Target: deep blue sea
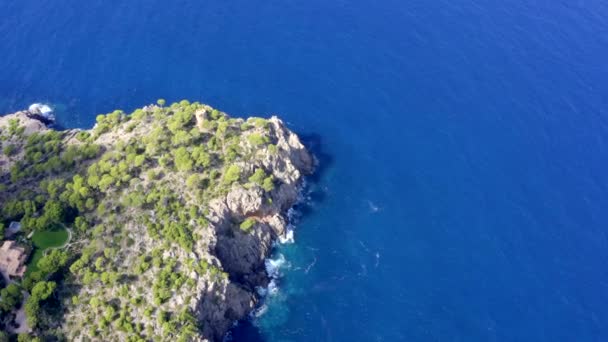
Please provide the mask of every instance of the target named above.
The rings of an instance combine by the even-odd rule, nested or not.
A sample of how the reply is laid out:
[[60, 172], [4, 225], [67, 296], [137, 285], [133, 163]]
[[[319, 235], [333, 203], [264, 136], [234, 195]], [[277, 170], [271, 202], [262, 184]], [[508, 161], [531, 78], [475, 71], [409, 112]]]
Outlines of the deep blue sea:
[[129, 111], [159, 99], [202, 101], [236, 116], [279, 114], [301, 136], [321, 160], [317, 175], [309, 180], [308, 199], [301, 207], [294, 244], [279, 247], [273, 258], [284, 258], [278, 292], [269, 297], [259, 317], [240, 324], [231, 334], [238, 341], [608, 341], [608, 2], [601, 0], [568, 1], [564, 0], [430, 0], [426, 1], [368, 0], [167, 1], [151, 0], [0, 0], [0, 112], [8, 113], [38, 102], [52, 103], [65, 127], [91, 127], [97, 114], [120, 108]]

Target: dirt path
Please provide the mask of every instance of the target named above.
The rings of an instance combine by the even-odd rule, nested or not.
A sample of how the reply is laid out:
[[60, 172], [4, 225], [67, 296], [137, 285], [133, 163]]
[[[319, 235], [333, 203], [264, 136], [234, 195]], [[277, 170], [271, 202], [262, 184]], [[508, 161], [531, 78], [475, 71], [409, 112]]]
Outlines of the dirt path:
[[30, 329], [27, 323], [25, 312], [25, 303], [29, 295], [26, 291], [22, 291], [23, 297], [24, 298], [20, 309], [15, 312], [15, 317], [14, 322], [17, 328], [9, 327], [9, 331], [16, 334], [25, 333], [29, 333]]

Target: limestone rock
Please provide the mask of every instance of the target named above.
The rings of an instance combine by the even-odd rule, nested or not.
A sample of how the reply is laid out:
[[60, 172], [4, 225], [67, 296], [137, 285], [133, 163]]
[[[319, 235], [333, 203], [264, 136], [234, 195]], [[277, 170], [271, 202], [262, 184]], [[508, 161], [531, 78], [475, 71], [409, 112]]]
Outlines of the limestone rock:
[[248, 216], [259, 212], [262, 206], [263, 198], [263, 190], [257, 187], [248, 190], [239, 186], [234, 188], [227, 194], [226, 202], [228, 207], [234, 216]]
[[[269, 280], [263, 263], [271, 252], [274, 241], [285, 234], [287, 224], [286, 211], [296, 203], [303, 176], [311, 173], [314, 167], [313, 159], [297, 136], [286, 127], [280, 119], [272, 117], [264, 127], [256, 127], [251, 130], [262, 130], [268, 139], [265, 143], [254, 146], [244, 139], [243, 146], [248, 157], [235, 161], [244, 175], [241, 180], [207, 198], [197, 217], [190, 218], [195, 238], [192, 249], [184, 249], [148, 235], [142, 216], [154, 224], [160, 223], [161, 211], [158, 207], [120, 212], [113, 205], [111, 212], [132, 218], [124, 227], [127, 238], [116, 253], [122, 253], [120, 259], [114, 260], [116, 267], [127, 268], [131, 273], [148, 251], [159, 250], [163, 260], [174, 260], [178, 268], [190, 263], [205, 264], [214, 270], [214, 274], [198, 268], [181, 268], [182, 272], [191, 284], [187, 290], [177, 291], [162, 304], [167, 311], [178, 312], [185, 308], [191, 308], [202, 330], [193, 340], [198, 341], [220, 341], [235, 321], [244, 318], [255, 306], [258, 300], [255, 287], [268, 285]], [[96, 143], [102, 145], [104, 149], [111, 149], [120, 140], [150, 133], [149, 124], [162, 108], [153, 105], [142, 108], [148, 114], [142, 120], [143, 124], [132, 131], [125, 131], [126, 124], [94, 137]], [[157, 273], [152, 274], [154, 267], [147, 274], [129, 275], [133, 281], [128, 290], [139, 295], [145, 303], [154, 303], [151, 287]], [[34, 118], [27, 112], [20, 112], [0, 118], [0, 127], [8, 126], [7, 120], [17, 119], [23, 128], [26, 136], [49, 129], [40, 121]], [[69, 326], [73, 323], [81, 323], [87, 306], [71, 307], [60, 324], [68, 337], [77, 331]], [[211, 107], [203, 106], [193, 112], [193, 122], [202, 135], [212, 135], [214, 131], [204, 129], [218, 122], [204, 123], [210, 119]], [[151, 326], [155, 335], [162, 336], [162, 329], [155, 319], [146, 318], [140, 308], [132, 306], [130, 314], [146, 326]], [[265, 190], [258, 184], [247, 182], [247, 178], [260, 168], [273, 180], [274, 188]], [[171, 190], [180, 193], [185, 190], [183, 173], [168, 171]], [[12, 158], [0, 154], [0, 167], [7, 178], [9, 168], [19, 156]], [[62, 136], [66, 145], [79, 143], [75, 136], [81, 130], [71, 130]], [[232, 120], [232, 132], [240, 132], [243, 120]], [[247, 219], [256, 221], [251, 227], [242, 230], [240, 224]], [[87, 299], [94, 289], [84, 287], [82, 297]], [[126, 334], [111, 335], [113, 340], [126, 341]], [[167, 204], [166, 198], [160, 198], [158, 204], [159, 208]], [[147, 180], [143, 175], [135, 180]]]

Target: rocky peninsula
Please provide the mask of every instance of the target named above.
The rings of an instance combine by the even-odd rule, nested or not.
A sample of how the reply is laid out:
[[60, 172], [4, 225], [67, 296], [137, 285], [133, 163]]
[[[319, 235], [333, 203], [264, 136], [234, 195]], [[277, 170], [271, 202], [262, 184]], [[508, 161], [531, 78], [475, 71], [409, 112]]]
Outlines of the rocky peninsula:
[[[296, 135], [277, 117], [238, 119], [203, 104], [184, 101], [166, 106], [164, 99], [128, 114], [120, 111], [98, 116], [96, 125], [90, 130], [52, 130], [33, 110], [23, 111], [0, 117], [0, 235], [33, 254], [32, 234], [59, 228], [70, 231], [70, 240], [65, 246], [46, 250], [39, 260], [28, 259], [24, 277], [10, 277], [0, 292], [0, 331], [21, 333], [19, 340], [119, 341], [220, 341], [234, 322], [245, 317], [258, 303], [256, 288], [266, 286], [269, 280], [264, 268], [264, 261], [271, 251], [273, 241], [286, 233], [286, 212], [296, 202], [303, 177], [313, 171], [313, 159]], [[17, 326], [15, 319], [20, 311], [25, 313], [27, 326]], [[5, 234], [14, 223], [19, 223], [19, 231]]]

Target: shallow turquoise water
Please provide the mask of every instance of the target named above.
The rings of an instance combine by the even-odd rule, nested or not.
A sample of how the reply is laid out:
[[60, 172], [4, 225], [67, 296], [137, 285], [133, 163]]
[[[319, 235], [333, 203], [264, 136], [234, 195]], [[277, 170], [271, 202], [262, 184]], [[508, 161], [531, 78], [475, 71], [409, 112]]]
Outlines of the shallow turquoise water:
[[607, 146], [608, 6], [602, 1], [384, 1], [203, 1], [60, 1], [8, 0], [0, 2], [0, 113], [23, 108], [33, 102], [48, 101], [57, 106], [59, 119], [67, 127], [91, 127], [96, 114], [120, 108], [130, 110], [163, 97], [172, 102], [184, 98], [205, 102], [237, 116], [280, 114], [307, 142], [321, 159], [321, 169], [310, 183], [310, 198], [296, 231], [296, 243], [280, 249], [286, 260], [277, 295], [269, 300], [268, 311], [248, 324], [243, 323], [232, 334], [236, 340], [299, 341], [604, 341], [608, 339], [608, 245], [606, 237], [608, 197]]

